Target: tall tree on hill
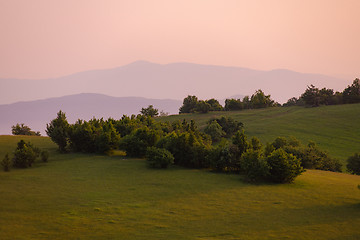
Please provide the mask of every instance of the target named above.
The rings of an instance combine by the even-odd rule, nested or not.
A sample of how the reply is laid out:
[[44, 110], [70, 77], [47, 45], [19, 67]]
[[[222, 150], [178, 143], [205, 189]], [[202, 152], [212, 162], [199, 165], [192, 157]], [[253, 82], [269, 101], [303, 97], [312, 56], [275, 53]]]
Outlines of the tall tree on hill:
[[265, 95], [265, 93], [260, 89], [259, 89], [252, 95], [250, 100], [252, 108], [264, 108], [269, 107], [274, 105], [274, 101], [270, 98], [270, 95]]
[[220, 105], [219, 101], [213, 98], [211, 99], [204, 101], [210, 105], [210, 111], [222, 111], [223, 109], [224, 108]]
[[159, 115], [158, 109], [154, 108], [153, 105], [150, 105], [146, 108], [142, 108], [140, 112], [142, 114], [145, 116], [147, 116], [154, 117]]
[[31, 128], [25, 125], [23, 124], [25, 123], [20, 123], [22, 124], [17, 124], [13, 126], [12, 127], [12, 134], [15, 135], [26, 135], [35, 136], [39, 136], [41, 135], [40, 132], [35, 132], [31, 130]]
[[304, 93], [301, 96], [301, 100], [302, 98], [305, 103], [305, 105], [309, 106], [316, 107], [320, 105], [320, 90], [313, 85], [309, 85], [311, 86], [308, 86]]
[[188, 95], [183, 101], [183, 105], [180, 107], [179, 112], [180, 114], [185, 113], [190, 113], [195, 111], [197, 103], [198, 103], [198, 98], [195, 96]]
[[356, 103], [360, 102], [360, 82], [359, 78], [357, 78], [353, 81], [352, 85], [348, 86], [343, 92], [343, 99], [344, 103]]
[[52, 139], [52, 141], [56, 143], [59, 147], [60, 152], [65, 152], [68, 141], [69, 124], [67, 121], [65, 113], [60, 110], [57, 114], [57, 118], [53, 119], [50, 123], [51, 124], [47, 124], [46, 132], [48, 136]]

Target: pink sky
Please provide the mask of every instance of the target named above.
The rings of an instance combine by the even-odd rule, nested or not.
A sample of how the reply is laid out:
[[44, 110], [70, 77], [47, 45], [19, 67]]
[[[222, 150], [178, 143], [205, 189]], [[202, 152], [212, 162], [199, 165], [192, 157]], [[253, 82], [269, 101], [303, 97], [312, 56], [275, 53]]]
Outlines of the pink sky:
[[137, 60], [145, 60], [157, 63], [186, 62], [244, 67], [262, 70], [285, 68], [301, 72], [318, 73], [336, 76], [346, 76], [350, 81], [359, 76], [360, 64], [360, 19], [359, 14], [360, 0], [218, 0], [40, 0], [0, 0], [0, 78], [46, 78], [62, 76], [86, 70], [118, 67]]

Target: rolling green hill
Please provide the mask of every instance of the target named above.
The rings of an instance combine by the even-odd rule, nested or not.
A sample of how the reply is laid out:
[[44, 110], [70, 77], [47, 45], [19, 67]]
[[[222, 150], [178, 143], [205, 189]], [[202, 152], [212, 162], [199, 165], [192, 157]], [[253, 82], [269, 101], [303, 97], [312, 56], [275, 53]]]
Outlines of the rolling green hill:
[[[163, 239], [328, 239], [358, 239], [360, 235], [360, 191], [356, 188], [360, 181], [360, 177], [347, 174], [309, 170], [299, 177], [291, 184], [266, 184], [252, 185], [241, 181], [241, 176], [233, 174], [218, 174], [203, 170], [195, 170], [173, 167], [167, 170], [156, 170], [147, 168], [144, 159], [128, 159], [118, 156], [104, 156], [85, 154], [58, 154], [55, 146], [47, 137], [25, 137], [39, 147], [48, 149], [51, 153], [50, 163], [37, 163], [30, 169], [14, 169], [10, 172], [0, 172], [0, 239]], [[23, 136], [0, 136], [0, 154], [15, 148], [16, 144]]]
[[[360, 182], [360, 176], [322, 171], [308, 170], [300, 176], [291, 184], [249, 184], [242, 181], [242, 176], [234, 174], [219, 174], [204, 170], [197, 170], [172, 167], [167, 170], [156, 170], [147, 168], [144, 159], [131, 159], [120, 156], [104, 156], [78, 153], [58, 154], [56, 146], [48, 137], [0, 136], [0, 158], [14, 150], [18, 141], [22, 139], [50, 152], [49, 163], [37, 163], [30, 169], [13, 169], [9, 172], [0, 171], [0, 239], [180, 239], [360, 239], [360, 191], [356, 188]], [[226, 115], [243, 122], [248, 136], [257, 136], [264, 142], [271, 141], [278, 136], [294, 136], [304, 143], [312, 139], [333, 156], [340, 158], [344, 162], [347, 157], [360, 150], [360, 129], [357, 125], [360, 121], [360, 104], [310, 108], [291, 107], [241, 111], [237, 112], [218, 112], [206, 114], [190, 114], [160, 118], [160, 120], [195, 119], [202, 129], [210, 118]]]
[[277, 136], [293, 136], [300, 140], [303, 144], [307, 144], [309, 140], [316, 142], [320, 148], [329, 152], [331, 156], [338, 158], [344, 163], [348, 157], [356, 152], [360, 152], [360, 104], [350, 104], [346, 105], [326, 106], [315, 108], [293, 107], [273, 108], [249, 110], [229, 112], [211, 112], [207, 114], [189, 114], [175, 115], [164, 118], [160, 118], [160, 121], [172, 121], [185, 119], [189, 120], [194, 119], [200, 128], [204, 128], [208, 119], [224, 116], [230, 116], [235, 119], [244, 123], [245, 133], [249, 136], [256, 136], [264, 143], [273, 141]]

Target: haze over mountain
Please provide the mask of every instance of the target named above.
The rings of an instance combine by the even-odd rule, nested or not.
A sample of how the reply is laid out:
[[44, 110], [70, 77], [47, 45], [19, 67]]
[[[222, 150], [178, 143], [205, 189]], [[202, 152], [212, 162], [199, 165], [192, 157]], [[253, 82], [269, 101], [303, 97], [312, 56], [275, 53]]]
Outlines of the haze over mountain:
[[100, 94], [79, 94], [55, 98], [26, 102], [20, 102], [12, 104], [0, 105], [0, 134], [11, 134], [11, 127], [17, 123], [24, 123], [35, 131], [40, 131], [42, 135], [45, 135], [46, 124], [56, 117], [57, 112], [61, 110], [66, 113], [69, 123], [73, 123], [78, 119], [90, 120], [93, 117], [106, 119], [110, 117], [118, 119], [124, 115], [139, 114], [141, 109], [150, 105], [154, 105], [154, 107], [165, 112], [172, 114], [178, 113], [179, 108], [182, 103], [180, 100], [160, 99], [151, 99], [136, 97], [111, 97]]
[[258, 89], [262, 89], [267, 94], [271, 94], [272, 98], [281, 103], [285, 102], [292, 97], [297, 97], [306, 89], [307, 85], [313, 84], [318, 87], [326, 87], [341, 91], [354, 79], [340, 79], [324, 75], [301, 73], [283, 69], [268, 71], [261, 71], [244, 68], [186, 63], [157, 64], [145, 61], [138, 61], [133, 63], [113, 69], [97, 70], [82, 72], [58, 78], [37, 80], [21, 79], [0, 79], [1, 86], [0, 91], [0, 104], [8, 104], [20, 101], [26, 101], [49, 98], [82, 93], [98, 93], [118, 97], [136, 96], [157, 99], [176, 99], [181, 100], [188, 95], [195, 95], [202, 99], [216, 98], [220, 100], [233, 95], [251, 95]]

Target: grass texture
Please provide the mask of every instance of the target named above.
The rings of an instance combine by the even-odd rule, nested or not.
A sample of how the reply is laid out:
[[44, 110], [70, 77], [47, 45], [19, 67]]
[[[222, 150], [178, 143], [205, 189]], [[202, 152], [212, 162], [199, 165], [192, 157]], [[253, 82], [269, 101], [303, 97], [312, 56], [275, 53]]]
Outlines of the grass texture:
[[[128, 159], [121, 156], [104, 156], [85, 154], [57, 154], [55, 145], [48, 138], [27, 137], [34, 145], [49, 150], [51, 155], [48, 163], [37, 163], [30, 169], [13, 169], [9, 172], [0, 172], [0, 239], [158, 239], [335, 239], [360, 239], [360, 191], [356, 188], [360, 182], [360, 177], [347, 174], [308, 170], [291, 184], [250, 184], [243, 182], [241, 176], [232, 174], [219, 174], [204, 170], [194, 170], [172, 167], [167, 170], [148, 169], [144, 159]], [[0, 136], [0, 157], [15, 148], [17, 143], [22, 137]], [[243, 119], [250, 119], [251, 113], [247, 113]], [[266, 115], [270, 115], [265, 111], [259, 111]], [[289, 109], [296, 113], [297, 109]]]

